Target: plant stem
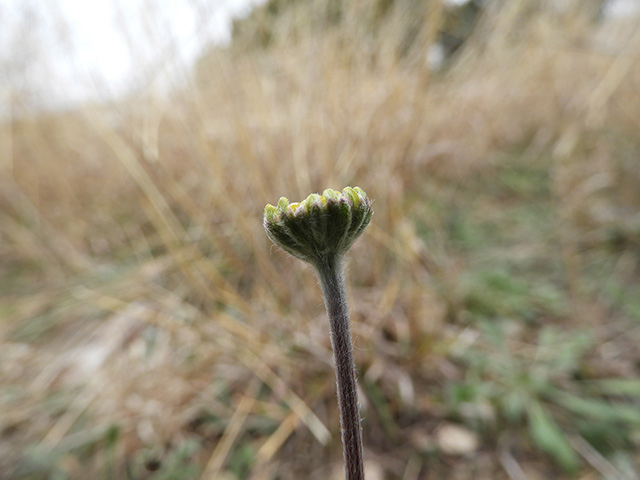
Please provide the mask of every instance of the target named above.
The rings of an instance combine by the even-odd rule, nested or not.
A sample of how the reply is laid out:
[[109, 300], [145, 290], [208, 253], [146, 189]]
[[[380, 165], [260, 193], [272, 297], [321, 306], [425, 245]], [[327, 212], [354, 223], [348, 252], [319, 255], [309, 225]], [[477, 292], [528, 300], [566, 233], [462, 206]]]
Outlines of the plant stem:
[[354, 364], [353, 349], [342, 259], [341, 255], [328, 255], [323, 257], [315, 264], [321, 283], [327, 312], [329, 318], [331, 338], [336, 372], [337, 389], [346, 477], [347, 480], [364, 480], [363, 454], [359, 407], [357, 395], [357, 383]]

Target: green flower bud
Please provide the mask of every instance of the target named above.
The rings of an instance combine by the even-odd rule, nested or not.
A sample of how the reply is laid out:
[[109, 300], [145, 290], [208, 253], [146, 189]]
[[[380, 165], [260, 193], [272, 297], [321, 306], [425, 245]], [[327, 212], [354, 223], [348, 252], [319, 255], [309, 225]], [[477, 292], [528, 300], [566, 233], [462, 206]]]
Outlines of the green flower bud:
[[276, 207], [269, 204], [265, 207], [263, 224], [268, 237], [277, 245], [292, 255], [304, 261], [314, 264], [329, 256], [342, 256], [361, 234], [369, 223], [373, 214], [372, 202], [363, 190], [358, 187], [347, 187], [340, 191], [328, 189], [321, 194], [311, 194], [304, 201], [291, 203], [285, 198], [281, 197]]

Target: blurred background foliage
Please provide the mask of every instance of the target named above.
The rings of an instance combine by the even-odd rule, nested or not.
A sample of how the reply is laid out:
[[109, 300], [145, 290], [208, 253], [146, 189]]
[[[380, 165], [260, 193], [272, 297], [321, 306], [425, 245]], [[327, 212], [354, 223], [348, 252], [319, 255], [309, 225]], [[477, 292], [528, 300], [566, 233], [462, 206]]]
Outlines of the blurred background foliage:
[[640, 479], [640, 134], [640, 34], [637, 17], [609, 19], [605, 1], [444, 2], [437, 0], [270, 0], [234, 22], [231, 44], [208, 48], [185, 74], [187, 83], [160, 94], [144, 87], [109, 103], [88, 103], [67, 110], [26, 111], [18, 91], [11, 98], [14, 116], [3, 119], [0, 131], [0, 477], [22, 479], [256, 479], [341, 478], [342, 464], [329, 337], [318, 286], [309, 269], [270, 246], [261, 226], [262, 207], [283, 195], [295, 200], [322, 189], [359, 185], [375, 200], [373, 224], [352, 250], [347, 273], [362, 401], [366, 466], [369, 479]]

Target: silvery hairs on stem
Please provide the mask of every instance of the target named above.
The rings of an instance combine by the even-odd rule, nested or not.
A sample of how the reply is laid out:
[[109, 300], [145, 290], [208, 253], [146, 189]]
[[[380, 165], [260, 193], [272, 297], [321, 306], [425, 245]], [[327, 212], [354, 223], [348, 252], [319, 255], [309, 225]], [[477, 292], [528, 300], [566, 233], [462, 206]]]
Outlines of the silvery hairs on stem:
[[333, 347], [345, 469], [347, 480], [364, 480], [361, 426], [353, 354], [353, 350], [342, 260], [344, 255], [370, 222], [373, 213], [372, 202], [360, 187], [346, 187], [341, 192], [330, 189], [325, 190], [322, 195], [312, 193], [304, 201], [291, 203], [284, 197], [280, 198], [277, 207], [269, 204], [265, 207], [263, 224], [269, 238], [277, 245], [290, 254], [312, 265], [316, 270], [321, 283], [330, 324], [331, 342]]

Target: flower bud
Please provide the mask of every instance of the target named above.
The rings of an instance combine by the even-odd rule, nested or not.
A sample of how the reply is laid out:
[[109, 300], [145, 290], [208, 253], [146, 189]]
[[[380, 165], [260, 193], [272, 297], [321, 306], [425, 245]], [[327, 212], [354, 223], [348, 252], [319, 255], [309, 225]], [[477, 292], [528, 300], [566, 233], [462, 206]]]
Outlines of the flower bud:
[[311, 194], [304, 201], [291, 203], [284, 197], [280, 198], [277, 208], [269, 204], [265, 207], [263, 224], [268, 237], [281, 248], [301, 260], [314, 264], [329, 256], [342, 256], [361, 234], [369, 223], [373, 214], [372, 202], [360, 187], [347, 187], [340, 191], [328, 189], [321, 194]]

